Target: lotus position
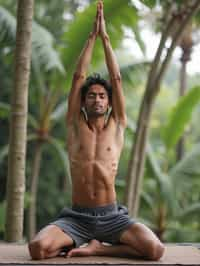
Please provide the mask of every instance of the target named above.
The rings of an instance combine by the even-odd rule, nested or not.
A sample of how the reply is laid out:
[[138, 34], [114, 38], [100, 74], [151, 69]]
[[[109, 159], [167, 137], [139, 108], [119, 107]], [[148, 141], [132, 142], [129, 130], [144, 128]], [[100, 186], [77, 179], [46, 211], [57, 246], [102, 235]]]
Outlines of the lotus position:
[[[97, 13], [93, 29], [85, 45], [79, 58], [73, 80], [68, 102], [67, 123], [67, 139], [72, 181], [72, 208], [64, 208], [57, 220], [53, 222], [40, 231], [36, 236], [29, 244], [29, 248], [30, 254], [33, 259], [43, 259], [58, 256], [64, 249], [67, 257], [80, 256], [102, 255], [109, 256], [121, 256], [145, 258], [151, 260], [156, 260], [160, 259], [164, 251], [164, 246], [152, 231], [144, 225], [130, 218], [125, 207], [117, 204], [116, 200], [115, 181], [120, 155], [123, 145], [126, 123], [125, 104], [119, 67], [116, 61], [106, 29], [103, 11], [103, 4], [100, 0], [97, 5]], [[109, 74], [110, 83], [103, 79], [97, 74], [86, 78], [86, 74], [90, 61], [95, 41], [98, 36], [102, 42], [107, 66]]]

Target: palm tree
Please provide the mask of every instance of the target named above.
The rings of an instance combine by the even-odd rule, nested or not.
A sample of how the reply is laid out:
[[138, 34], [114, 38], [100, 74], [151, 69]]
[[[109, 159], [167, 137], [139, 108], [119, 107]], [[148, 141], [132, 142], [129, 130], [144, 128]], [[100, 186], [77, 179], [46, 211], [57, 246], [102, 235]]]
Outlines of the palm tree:
[[[40, 90], [37, 95], [39, 95], [38, 101], [40, 104], [40, 114], [38, 120], [30, 114], [28, 116], [28, 123], [31, 128], [35, 130], [33, 134], [28, 134], [27, 141], [29, 142], [34, 140], [36, 143], [35, 148], [36, 146], [35, 156], [33, 160], [33, 166], [30, 190], [29, 223], [29, 235], [33, 236], [35, 231], [36, 217], [36, 206], [37, 182], [39, 173], [40, 159], [42, 155], [42, 147], [45, 142], [47, 142], [54, 146], [60, 156], [62, 162], [67, 173], [66, 175], [68, 178], [69, 174], [67, 156], [60, 142], [49, 135], [49, 125], [51, 120], [55, 121], [54, 123], [63, 116], [66, 109], [66, 102], [57, 105], [58, 98], [58, 93], [52, 93], [50, 101], [46, 102], [47, 97], [44, 93], [44, 71], [48, 72], [48, 76], [51, 70], [58, 70], [57, 74], [60, 78], [60, 74], [65, 74], [64, 68], [59, 57], [57, 52], [53, 47], [54, 38], [50, 32], [35, 22], [33, 22], [33, 37], [32, 46], [33, 50], [32, 57], [32, 63], [33, 75]], [[16, 22], [15, 18], [9, 11], [2, 7], [0, 7], [1, 21], [2, 28], [0, 28], [5, 43], [11, 40], [11, 46], [15, 40]], [[10, 105], [3, 103], [0, 104], [1, 109], [5, 111], [9, 114], [10, 110]], [[8, 150], [7, 145], [2, 150], [0, 156], [1, 161], [7, 154]], [[3, 30], [6, 26], [6, 31]]]
[[29, 136], [30, 141], [35, 142], [34, 149], [33, 163], [32, 170], [32, 174], [30, 178], [30, 185], [29, 190], [30, 202], [28, 212], [28, 238], [32, 239], [36, 232], [36, 226], [37, 208], [36, 208], [38, 185], [38, 181], [40, 173], [40, 168], [42, 159], [42, 155], [43, 145], [47, 144], [55, 149], [56, 149], [59, 158], [64, 170], [66, 178], [66, 189], [69, 195], [71, 194], [71, 179], [67, 153], [65, 150], [65, 146], [62, 142], [52, 135], [52, 131], [55, 126], [58, 122], [62, 121], [61, 118], [65, 116], [67, 105], [66, 100], [59, 102], [59, 95], [58, 91], [50, 92], [48, 90], [48, 98], [47, 94], [39, 93], [39, 100], [38, 98], [39, 106], [39, 113], [37, 118], [33, 117], [34, 122], [35, 120], [33, 131]]
[[8, 170], [7, 187], [7, 198], [6, 221], [6, 230], [5, 239], [8, 241], [18, 241], [22, 240], [23, 230], [23, 210], [24, 202], [25, 180], [25, 167], [26, 145], [26, 130], [28, 106], [28, 89], [30, 69], [31, 51], [32, 22], [34, 2], [33, 0], [19, 0], [18, 4], [17, 21], [16, 47], [15, 54], [15, 70], [14, 89], [12, 97], [12, 104], [11, 115], [10, 130]]
[[[32, 33], [32, 66], [35, 67], [34, 63], [37, 62], [37, 67], [42, 68], [46, 71], [50, 71], [52, 69], [56, 69], [63, 74], [66, 72], [61, 62], [58, 52], [55, 50], [54, 45], [55, 40], [53, 36], [47, 29], [43, 27], [39, 24], [33, 20]], [[8, 10], [4, 7], [0, 5], [0, 34], [2, 43], [1, 44], [5, 46], [8, 44], [13, 47], [16, 40], [16, 19], [14, 15]]]
[[[44, 102], [45, 96], [43, 94], [43, 106], [46, 106], [41, 113], [37, 123], [35, 123], [37, 129], [34, 138], [37, 144], [36, 147], [33, 171], [31, 190], [31, 196], [29, 217], [33, 217], [29, 219], [30, 223], [30, 233], [29, 232], [30, 237], [34, 234], [35, 228], [35, 218], [34, 220], [36, 210], [35, 207], [37, 189], [37, 182], [39, 171], [40, 159], [42, 155], [42, 145], [47, 141], [49, 141], [57, 147], [59, 146], [49, 137], [50, 131], [50, 127], [49, 118], [52, 111], [54, 107], [56, 102], [55, 97], [51, 95], [52, 102]], [[79, 45], [81, 50], [81, 41], [88, 35], [85, 33], [91, 31], [91, 26], [92, 20], [88, 21], [88, 14], [95, 14], [95, 6], [91, 5], [83, 14], [78, 14], [75, 21], [68, 30], [64, 37], [68, 39], [72, 44], [71, 46], [68, 45], [64, 50], [64, 54], [63, 56], [67, 62], [68, 75], [68, 79], [70, 79], [70, 73], [72, 73], [73, 66], [80, 51], [77, 49], [71, 49]], [[130, 24], [135, 25], [136, 21], [132, 13], [133, 11], [136, 16], [136, 10], [133, 5], [132, 8], [128, 7], [129, 0], [124, 1], [123, 3], [119, 0], [114, 3], [109, 0], [105, 6], [106, 16], [109, 16], [109, 22], [113, 21], [114, 25], [119, 28], [119, 26], [121, 23], [121, 19], [118, 15], [119, 9], [122, 14], [127, 13], [123, 24]], [[33, 53], [32, 60], [34, 73], [37, 75], [37, 81], [39, 81], [39, 86], [43, 91], [44, 83], [39, 74], [42, 68], [40, 64], [38, 67], [38, 61], [41, 61], [40, 56], [38, 59], [39, 50], [42, 54], [46, 52], [46, 47], [48, 48], [51, 45], [44, 46], [40, 45], [39, 41], [43, 43], [43, 38], [36, 37], [33, 43]], [[119, 40], [122, 36], [122, 28], [118, 33], [113, 31], [113, 27], [110, 26], [110, 32], [112, 28], [112, 32], [113, 40], [115, 43], [115, 47]], [[38, 24], [37, 26], [37, 30], [33, 36], [33, 39], [36, 34], [41, 35], [38, 29]], [[99, 50], [97, 47], [96, 52], [97, 57], [99, 58], [98, 52]], [[79, 36], [79, 42], [77, 42], [77, 36]], [[38, 51], [34, 54], [34, 48]], [[35, 121], [32, 117], [31, 122]], [[44, 29], [42, 34], [44, 37]], [[52, 65], [46, 63], [45, 65]], [[61, 69], [59, 66], [58, 68], [60, 71]], [[85, 32], [82, 32], [84, 28]], [[41, 47], [45, 47], [43, 50]], [[43, 56], [42, 58], [47, 58]]]
[[[200, 158], [200, 146], [198, 145], [181, 160], [165, 173], [161, 169], [157, 161], [152, 148], [150, 144], [148, 144], [147, 153], [147, 167], [148, 169], [146, 175], [149, 177], [146, 179], [144, 192], [142, 194], [142, 204], [143, 208], [139, 214], [144, 217], [145, 223], [149, 225], [152, 229], [162, 241], [172, 241], [173, 234], [179, 232], [179, 239], [176, 238], [176, 241], [198, 241], [200, 237], [200, 235], [195, 224], [198, 223], [198, 215], [200, 208], [200, 200], [192, 200], [192, 196], [195, 192], [195, 187], [197, 186], [200, 173], [200, 170], [198, 162]], [[183, 230], [184, 227], [189, 229], [197, 237], [189, 236], [185, 236]]]
[[[200, 147], [198, 143], [190, 152], [185, 154], [184, 158], [171, 167], [165, 167], [168, 164], [170, 151], [174, 148], [180, 136], [183, 134], [185, 126], [191, 121], [192, 114], [200, 101], [200, 87], [191, 87], [188, 93], [178, 101], [168, 119], [169, 121], [165, 127], [161, 126], [159, 131], [163, 132], [162, 145], [164, 144], [166, 155], [162, 161], [159, 161], [156, 157], [152, 145], [148, 141], [147, 150], [147, 162], [146, 166], [144, 188], [141, 197], [141, 202], [142, 206], [140, 213], [141, 220], [149, 226], [157, 235], [162, 240], [167, 241], [171, 241], [174, 239], [176, 241], [183, 241], [184, 237], [190, 241], [198, 241], [200, 236], [198, 232], [198, 213], [200, 209], [199, 184], [200, 169], [199, 165], [200, 153]], [[194, 234], [188, 237], [182, 232], [184, 228]], [[128, 123], [128, 128], [135, 134], [135, 128], [132, 123]], [[179, 239], [175, 238], [175, 234], [179, 234]]]
[[[197, 24], [199, 23], [196, 21], [198, 20], [190, 22], [190, 23], [184, 32], [184, 33], [180, 41], [179, 45], [181, 49], [182, 53], [182, 55], [180, 59], [181, 63], [180, 76], [180, 80], [179, 97], [181, 97], [185, 95], [187, 88], [187, 65], [191, 58], [192, 50], [195, 43], [193, 39], [193, 34], [197, 29]], [[179, 160], [184, 157], [184, 153], [185, 147], [184, 149], [185, 143], [185, 141], [184, 134], [183, 134], [177, 144], [177, 160]]]
[[[151, 195], [146, 196], [146, 202], [154, 215], [154, 228], [160, 238], [164, 238], [164, 234], [169, 234], [176, 229], [181, 231], [181, 226], [177, 227], [174, 221], [178, 221], [181, 225], [188, 224], [193, 220], [188, 220], [186, 216], [191, 215], [195, 218], [200, 208], [200, 197], [194, 197], [195, 194], [199, 195], [198, 191], [199, 189], [198, 179], [200, 174], [199, 162], [200, 154], [199, 143], [190, 152], [186, 153], [184, 157], [176, 164], [170, 168], [168, 167], [166, 162], [161, 163], [166, 167], [162, 171], [151, 147], [148, 147], [148, 153], [147, 162], [151, 169], [149, 174], [155, 178], [156, 188], [151, 189]], [[192, 114], [200, 101], [200, 86], [190, 88], [187, 94], [179, 99], [169, 117], [167, 125], [160, 130], [163, 131], [163, 141], [167, 156], [174, 147], [183, 133], [186, 125], [191, 121]]]
[[[125, 194], [126, 196], [126, 203], [130, 212], [132, 216], [137, 216], [139, 205], [139, 200], [141, 187], [144, 168], [145, 158], [146, 145], [149, 128], [149, 124], [154, 103], [156, 97], [160, 89], [160, 85], [171, 58], [174, 50], [185, 29], [190, 22], [192, 18], [197, 12], [200, 6], [200, 1], [187, 1], [182, 4], [178, 5], [175, 13], [174, 10], [174, 2], [168, 10], [169, 15], [168, 13], [167, 17], [169, 18], [162, 33], [161, 40], [154, 59], [152, 63], [151, 69], [149, 73], [145, 91], [140, 108], [139, 117], [138, 117], [136, 133], [134, 139], [134, 144], [132, 148], [130, 161], [129, 162], [127, 177], [127, 185]], [[162, 57], [163, 53], [165, 49], [166, 42], [171, 35], [172, 29], [174, 32], [173, 37], [171, 41], [170, 47], [168, 48], [164, 57]]]

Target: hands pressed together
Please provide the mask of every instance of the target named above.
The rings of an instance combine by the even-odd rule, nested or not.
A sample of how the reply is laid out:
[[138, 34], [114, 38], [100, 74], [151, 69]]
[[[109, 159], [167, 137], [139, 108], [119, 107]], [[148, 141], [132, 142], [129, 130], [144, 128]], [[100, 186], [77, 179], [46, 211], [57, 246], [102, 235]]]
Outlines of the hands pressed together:
[[97, 5], [97, 10], [96, 17], [94, 25], [93, 33], [96, 37], [99, 36], [102, 38], [106, 36], [107, 36], [106, 26], [105, 23], [103, 7], [103, 2], [104, 1], [100, 0]]

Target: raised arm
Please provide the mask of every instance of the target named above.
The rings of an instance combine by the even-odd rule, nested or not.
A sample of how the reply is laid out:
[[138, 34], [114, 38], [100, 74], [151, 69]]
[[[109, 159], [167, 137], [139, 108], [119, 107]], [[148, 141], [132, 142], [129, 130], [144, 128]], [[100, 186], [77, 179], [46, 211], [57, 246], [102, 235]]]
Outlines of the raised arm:
[[103, 3], [104, 2], [100, 1], [100, 25], [99, 34], [102, 40], [103, 45], [104, 49], [105, 57], [108, 70], [112, 87], [112, 113], [114, 117], [115, 120], [125, 127], [126, 125], [125, 100], [122, 87], [122, 82], [121, 78], [120, 71], [116, 58], [111, 45], [109, 37], [106, 30], [104, 15], [103, 10]]
[[[93, 30], [90, 34], [88, 39], [81, 53], [77, 63], [76, 69], [74, 73], [72, 82], [72, 86], [68, 99], [68, 103], [67, 122], [70, 123], [75, 122], [77, 117], [79, 117], [81, 106], [81, 88], [84, 82], [85, 82], [87, 70], [90, 63], [93, 49], [95, 42], [96, 39], [99, 32], [99, 20], [100, 22], [99, 15], [99, 6], [97, 9], [97, 13], [94, 25], [94, 29]], [[77, 37], [77, 42], [78, 40], [78, 35]]]

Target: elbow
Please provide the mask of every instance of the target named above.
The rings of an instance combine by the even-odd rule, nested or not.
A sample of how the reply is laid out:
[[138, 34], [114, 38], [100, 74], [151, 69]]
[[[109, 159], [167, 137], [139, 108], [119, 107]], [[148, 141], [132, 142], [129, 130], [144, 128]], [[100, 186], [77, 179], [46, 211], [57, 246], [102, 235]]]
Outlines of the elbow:
[[128, 116], [124, 115], [122, 116], [117, 120], [119, 120], [119, 124], [123, 126], [125, 129], [127, 127], [128, 121], [127, 117]]

